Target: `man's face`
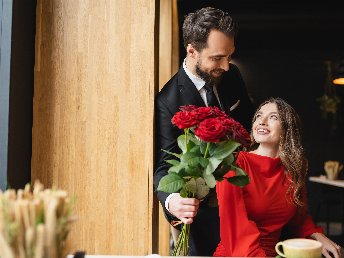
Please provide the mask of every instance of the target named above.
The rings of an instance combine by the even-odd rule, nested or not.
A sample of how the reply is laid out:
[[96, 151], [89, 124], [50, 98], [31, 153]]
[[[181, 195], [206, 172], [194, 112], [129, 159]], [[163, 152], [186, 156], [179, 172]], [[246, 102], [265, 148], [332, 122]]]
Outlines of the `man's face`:
[[203, 49], [199, 52], [195, 50], [196, 56], [197, 61], [195, 67], [195, 71], [199, 77], [203, 79], [207, 82], [216, 83], [220, 80], [223, 73], [224, 72], [229, 70], [229, 63], [231, 60], [231, 55], [235, 52], [234, 37], [228, 37], [223, 33], [216, 30], [212, 30], [209, 35], [207, 42], [207, 47]]

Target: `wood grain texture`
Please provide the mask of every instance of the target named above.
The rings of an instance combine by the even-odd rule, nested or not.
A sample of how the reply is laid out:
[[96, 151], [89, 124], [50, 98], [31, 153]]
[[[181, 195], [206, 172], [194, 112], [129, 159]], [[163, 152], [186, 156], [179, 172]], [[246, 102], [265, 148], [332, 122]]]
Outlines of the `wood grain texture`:
[[[160, 3], [160, 13], [159, 36], [159, 88], [160, 90], [169, 79], [178, 71], [179, 67], [179, 40], [177, 0], [161, 0]], [[162, 210], [161, 204], [159, 207], [159, 255], [170, 256], [170, 240], [171, 238], [170, 225], [167, 221]]]
[[155, 0], [105, 0], [99, 1], [77, 0], [70, 1], [56, 0], [37, 0], [35, 80], [33, 118], [32, 180], [39, 179], [48, 187], [56, 186], [64, 189], [76, 197], [75, 209], [78, 219], [69, 237], [70, 252], [83, 249], [89, 254], [144, 255], [152, 253], [152, 231], [153, 189], [152, 185], [153, 165], [153, 116], [156, 75], [155, 66], [157, 59], [154, 52], [156, 5]]
[[177, 0], [161, 0], [160, 3], [160, 16], [159, 39], [159, 89], [161, 89], [166, 82], [178, 71], [179, 67], [179, 30], [178, 19]]

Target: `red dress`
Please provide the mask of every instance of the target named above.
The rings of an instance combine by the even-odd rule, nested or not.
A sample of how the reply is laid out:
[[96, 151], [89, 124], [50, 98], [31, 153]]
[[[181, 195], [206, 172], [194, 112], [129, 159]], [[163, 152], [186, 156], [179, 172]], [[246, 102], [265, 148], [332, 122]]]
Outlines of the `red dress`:
[[[245, 152], [240, 152], [236, 163], [247, 172], [250, 179], [250, 183], [244, 187], [240, 188], [231, 184], [225, 180], [217, 183], [216, 188], [219, 206], [220, 224], [220, 236], [221, 240], [213, 256], [242, 256], [257, 257], [276, 256], [275, 245], [279, 240], [281, 235], [281, 231], [284, 226], [288, 226], [288, 232], [292, 232], [295, 237], [307, 237], [313, 233], [323, 231], [320, 227], [316, 227], [306, 210], [306, 208], [298, 209], [287, 199], [286, 192], [290, 183], [284, 171], [280, 158], [272, 158], [251, 153]], [[232, 176], [234, 172], [229, 172], [226, 176]], [[303, 201], [306, 202], [304, 190], [303, 195]]]

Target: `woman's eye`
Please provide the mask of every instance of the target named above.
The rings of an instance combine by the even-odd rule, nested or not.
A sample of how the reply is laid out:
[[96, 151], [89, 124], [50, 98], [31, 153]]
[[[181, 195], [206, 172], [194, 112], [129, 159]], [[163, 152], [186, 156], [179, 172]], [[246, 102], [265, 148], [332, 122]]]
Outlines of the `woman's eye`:
[[278, 120], [278, 117], [276, 115], [272, 115], [271, 118], [275, 120]]

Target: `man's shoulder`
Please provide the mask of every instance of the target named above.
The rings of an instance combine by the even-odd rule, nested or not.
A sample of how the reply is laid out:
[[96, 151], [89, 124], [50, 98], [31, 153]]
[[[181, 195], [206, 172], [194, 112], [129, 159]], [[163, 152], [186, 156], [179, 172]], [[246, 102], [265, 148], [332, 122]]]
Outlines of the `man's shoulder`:
[[178, 93], [179, 89], [179, 85], [183, 84], [182, 83], [181, 78], [183, 76], [180, 70], [166, 83], [165, 84], [159, 92], [157, 93], [156, 98], [159, 99], [169, 98], [171, 95], [174, 96]]
[[165, 84], [162, 88], [158, 94], [158, 95], [162, 95], [167, 94], [172, 91], [176, 90], [178, 85], [178, 73], [176, 73], [169, 81], [165, 83]]
[[238, 66], [234, 65], [236, 64], [231, 63], [230, 65], [230, 69], [226, 72], [225, 71], [224, 76], [225, 78], [232, 77], [236, 77], [240, 76], [241, 78], [241, 74], [239, 69]]
[[218, 87], [220, 90], [222, 94], [227, 95], [230, 91], [233, 95], [233, 93], [242, 91], [242, 89], [245, 89], [245, 84], [239, 69], [236, 65], [232, 64], [231, 63], [230, 69], [224, 73], [221, 81]]

